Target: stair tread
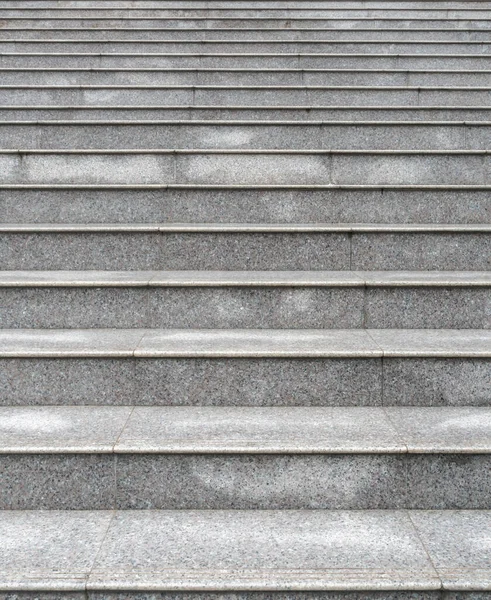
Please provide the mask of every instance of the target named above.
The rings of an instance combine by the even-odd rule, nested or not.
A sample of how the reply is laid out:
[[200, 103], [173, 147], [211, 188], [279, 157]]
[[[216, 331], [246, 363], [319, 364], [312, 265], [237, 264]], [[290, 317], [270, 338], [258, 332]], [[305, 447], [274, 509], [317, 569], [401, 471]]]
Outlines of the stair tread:
[[198, 286], [227, 287], [232, 286], [275, 287], [279, 286], [298, 287], [364, 287], [491, 287], [491, 272], [465, 271], [426, 272], [416, 271], [34, 271], [30, 271], [0, 271], [0, 287], [133, 287]]
[[209, 453], [216, 454], [397, 454], [411, 453], [424, 454], [491, 454], [491, 408], [485, 407], [282, 407], [187, 407], [167, 406], [153, 407], [111, 406], [36, 406], [32, 407], [0, 407], [0, 454], [132, 453], [197, 454]]
[[235, 329], [229, 330], [189, 329], [4, 329], [0, 331], [0, 358], [56, 357], [63, 358], [75, 357], [168, 358], [179, 357], [198, 358], [382, 358], [406, 357], [433, 358], [491, 358], [491, 331], [487, 330], [373, 329], [355, 330], [307, 330]]
[[[293, 233], [337, 233], [342, 232], [375, 233], [488, 233], [491, 229], [491, 223], [477, 224], [463, 223], [459, 224], [419, 223], [310, 223], [303, 224], [295, 223], [259, 223], [255, 224], [231, 223], [75, 223], [22, 223], [16, 224], [0, 223], [0, 233], [86, 233], [123, 232], [146, 233], [164, 232], [173, 233]], [[476, 189], [485, 189], [484, 185]], [[237, 186], [239, 190], [245, 186]], [[58, 187], [54, 185], [45, 188]], [[14, 186], [5, 186], [7, 189]], [[98, 188], [103, 186], [93, 186]]]
[[242, 511], [151, 511], [3, 511], [0, 521], [4, 534], [1, 539], [0, 588], [33, 591], [72, 591], [93, 590], [145, 591], [306, 590], [433, 590], [446, 589], [489, 590], [491, 586], [488, 546], [491, 542], [491, 511]]

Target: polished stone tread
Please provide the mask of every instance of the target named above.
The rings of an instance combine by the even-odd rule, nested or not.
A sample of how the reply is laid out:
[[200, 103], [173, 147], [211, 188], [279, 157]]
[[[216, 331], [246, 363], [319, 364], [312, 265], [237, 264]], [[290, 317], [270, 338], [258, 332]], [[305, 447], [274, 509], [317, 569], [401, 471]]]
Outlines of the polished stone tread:
[[56, 592], [92, 590], [125, 592], [138, 591], [296, 591], [305, 590], [358, 591], [407, 590], [418, 592], [440, 590], [489, 591], [491, 566], [488, 549], [491, 542], [491, 512], [484, 511], [151, 511], [3, 511], [0, 515], [0, 591]]
[[491, 408], [474, 407], [232, 407], [36, 406], [32, 407], [0, 407], [0, 454], [89, 454], [93, 453], [144, 454], [404, 454], [491, 454]]
[[220, 271], [0, 271], [0, 288], [21, 287], [252, 287], [485, 287], [491, 287], [491, 272], [453, 271], [441, 272], [399, 271]]
[[447, 358], [491, 358], [491, 332], [486, 330], [383, 330], [379, 329], [363, 330], [248, 330], [244, 329], [224, 330], [199, 330], [103, 329], [69, 330], [5, 329], [0, 331], [0, 358], [68, 358], [72, 357], [139, 358], [177, 357], [188, 358], [372, 358], [380, 357]]

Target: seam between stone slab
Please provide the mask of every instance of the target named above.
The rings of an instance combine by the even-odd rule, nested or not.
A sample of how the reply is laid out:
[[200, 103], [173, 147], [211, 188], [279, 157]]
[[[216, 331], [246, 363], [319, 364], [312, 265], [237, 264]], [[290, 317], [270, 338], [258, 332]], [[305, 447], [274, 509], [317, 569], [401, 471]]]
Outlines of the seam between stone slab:
[[443, 590], [444, 588], [444, 582], [442, 577], [437, 567], [434, 562], [430, 552], [421, 535], [419, 530], [413, 520], [411, 514], [412, 510], [407, 510], [406, 512], [408, 520], [411, 524], [420, 543], [432, 567], [437, 574], [440, 581], [440, 589]]

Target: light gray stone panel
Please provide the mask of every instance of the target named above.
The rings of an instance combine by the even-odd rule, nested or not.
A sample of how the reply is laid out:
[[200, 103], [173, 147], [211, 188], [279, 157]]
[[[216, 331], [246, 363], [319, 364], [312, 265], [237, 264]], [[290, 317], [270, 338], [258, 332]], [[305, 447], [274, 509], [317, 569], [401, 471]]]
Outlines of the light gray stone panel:
[[[175, 590], [186, 588], [196, 590], [245, 589], [278, 589], [278, 586], [306, 590], [319, 587], [346, 590], [356, 588], [361, 582], [372, 589], [403, 587], [409, 589], [439, 589], [439, 580], [407, 516], [399, 513], [383, 513], [304, 511], [285, 512], [255, 511], [164, 511], [118, 512], [112, 522], [88, 582], [89, 589], [127, 588]], [[264, 574], [265, 563], [268, 567], [267, 578]]]
[[59, 511], [48, 512], [2, 511], [0, 522], [0, 586], [5, 589], [43, 592], [84, 591], [86, 579], [107, 530], [112, 514], [106, 511], [87, 512]]
[[489, 591], [491, 567], [488, 549], [490, 544], [491, 532], [490, 511], [458, 511], [432, 512], [420, 511], [411, 513], [411, 517], [438, 573], [442, 580], [443, 588], [449, 590], [462, 590]]

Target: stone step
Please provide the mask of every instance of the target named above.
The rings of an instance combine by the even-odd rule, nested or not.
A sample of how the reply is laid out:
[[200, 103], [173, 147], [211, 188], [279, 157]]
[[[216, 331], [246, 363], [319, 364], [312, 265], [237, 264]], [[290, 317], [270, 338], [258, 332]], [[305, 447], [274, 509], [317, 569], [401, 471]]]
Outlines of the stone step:
[[55, 510], [162, 509], [167, 510], [268, 509], [352, 509], [486, 509], [491, 485], [491, 408], [345, 407], [260, 407], [62, 407], [0, 407], [0, 462], [4, 484], [0, 493], [1, 510]]
[[488, 511], [193, 511], [4, 511], [1, 515], [3, 535], [1, 540], [2, 560], [0, 586], [13, 594], [20, 590], [44, 595], [51, 592], [63, 600], [74, 597], [75, 591], [91, 600], [118, 593], [134, 600], [151, 589], [153, 595], [179, 592], [197, 600], [232, 592], [239, 598], [285, 598], [285, 587], [292, 599], [304, 598], [306, 591], [316, 591], [315, 595], [375, 598], [403, 598], [410, 594], [426, 600], [437, 597], [449, 600], [456, 597], [469, 599], [489, 589], [489, 554], [491, 515]]
[[[472, 29], [423, 29], [354, 29], [301, 27], [287, 29], [279, 27], [247, 28], [243, 29], [219, 27], [213, 29], [207, 28], [151, 27], [144, 21], [131, 21], [132, 27], [125, 21], [122, 25], [119, 20], [116, 27], [110, 27], [106, 21], [69, 21], [61, 23], [57, 21], [41, 21], [34, 20], [15, 23], [9, 20], [9, 26], [1, 29], [2, 40], [13, 39], [37, 39], [41, 38], [58, 39], [84, 39], [88, 40], [110, 38], [132, 40], [136, 39], [193, 40], [256, 40], [260, 41], [275, 40], [379, 40], [424, 40], [429, 39], [443, 41], [489, 41], [489, 30], [480, 28]], [[86, 28], [80, 28], [80, 23], [85, 24]]]
[[4, 308], [0, 320], [0, 327], [7, 328], [190, 328], [284, 328], [295, 329], [318, 328], [371, 328], [491, 329], [491, 272], [290, 272], [176, 271], [172, 272], [50, 271], [2, 271], [0, 275], [0, 303]]
[[86, 106], [52, 105], [10, 106], [2, 105], [0, 109], [0, 121], [117, 121], [141, 120], [184, 121], [218, 121], [222, 122], [235, 121], [300, 121], [377, 122], [381, 121], [425, 123], [434, 121], [449, 122], [465, 122], [471, 125], [478, 122], [491, 122], [491, 107], [474, 107], [402, 106], [355, 107], [335, 106], [189, 106], [184, 105], [164, 106], [120, 106], [114, 105]]
[[289, 224], [164, 224], [95, 224], [1, 225], [0, 255], [2, 268], [6, 270], [184, 270], [344, 270], [488, 271], [491, 267], [491, 254], [487, 250], [491, 242], [490, 225], [455, 225], [311, 224], [305, 225]]
[[366, 185], [491, 185], [491, 156], [487, 150], [332, 150], [328, 149], [292, 150], [231, 150], [227, 149], [205, 150], [180, 149], [108, 150], [19, 149], [15, 150], [0, 150], [0, 184], [7, 184], [195, 184], [218, 185], [323, 185], [333, 184]]
[[4, 406], [61, 405], [220, 406], [491, 406], [491, 390], [489, 382], [491, 351], [491, 333], [487, 330], [153, 330], [146, 329], [32, 330], [3, 330], [0, 335], [0, 404]]
[[18, 121], [14, 122], [0, 122], [0, 142], [3, 149], [27, 148], [32, 149], [159, 149], [163, 148], [184, 149], [268, 149], [417, 150], [486, 150], [491, 147], [491, 123], [433, 122], [426, 123], [398, 122], [356, 122], [280, 121], [231, 122], [211, 121], [84, 121], [44, 121]]
[[194, 106], [208, 105], [221, 106], [285, 106], [361, 106], [415, 106], [422, 105], [442, 107], [491, 107], [491, 87], [441, 87], [381, 86], [377, 87], [359, 86], [245, 86], [211, 86], [177, 85], [135, 86], [127, 85], [30, 85], [0, 85], [0, 102], [5, 105], [32, 105], [37, 103], [41, 105], [108, 106], [120, 105], [127, 106]]
[[[310, 8], [365, 9], [369, 8], [381, 10], [390, 9], [445, 9], [480, 9], [491, 10], [491, 2], [484, 0], [452, 2], [411, 0], [405, 1], [395, 1], [381, 0], [377, 1], [323, 0], [286, 0], [282, 1], [254, 0], [247, 2], [243, 0], [218, 0], [214, 1], [198, 0], [169, 0], [164, 3], [160, 0], [101, 0], [97, 2], [91, 0], [57, 0], [22, 0], [22, 8], [43, 9], [91, 9], [109, 8], [114, 9], [180, 8], [192, 7], [210, 9], [217, 8], [299, 8]], [[0, 0], [0, 6], [4, 9], [19, 9], [19, 0]]]
[[159, 8], [152, 7], [144, 8], [108, 8], [101, 6], [93, 6], [89, 8], [68, 7], [34, 8], [0, 8], [0, 19], [29, 18], [63, 18], [78, 17], [111, 18], [118, 19], [151, 17], [162, 18], [179, 18], [192, 17], [212, 18], [229, 17], [238, 19], [251, 17], [256, 18], [267, 17], [278, 18], [315, 18], [368, 19], [387, 18], [403, 20], [416, 19], [428, 20], [433, 19], [445, 20], [447, 19], [486, 20], [490, 18], [491, 10], [489, 5], [482, 8], [466, 8], [462, 6], [448, 9], [445, 5], [440, 8], [341, 8], [327, 7], [315, 8], [305, 5], [290, 8], [278, 7], [259, 8], [254, 6], [238, 7], [228, 5], [220, 8], [200, 7], [190, 3], [184, 7], [170, 8], [163, 6]]
[[420, 40], [408, 41], [359, 41], [351, 40], [343, 41], [305, 40], [299, 41], [277, 40], [262, 41], [252, 40], [209, 40], [203, 41], [181, 40], [125, 40], [101, 38], [100, 39], [80, 40], [68, 38], [63, 40], [57, 39], [0, 39], [0, 52], [63, 52], [82, 53], [86, 52], [99, 53], [128, 53], [145, 54], [150, 53], [201, 54], [205, 53], [244, 54], [284, 54], [297, 55], [301, 53], [354, 55], [358, 54], [381, 55], [399, 54], [420, 55], [483, 55], [491, 58], [491, 43], [480, 41], [473, 42]]
[[153, 67], [126, 68], [104, 67], [46, 67], [20, 68], [14, 67], [0, 68], [0, 79], [3, 86], [47, 85], [51, 86], [96, 85], [110, 86], [114, 85], [143, 86], [163, 85], [168, 86], [304, 86], [308, 87], [319, 86], [413, 87], [417, 86], [461, 88], [469, 86], [490, 89], [491, 71], [479, 70], [472, 71], [460, 70], [409, 70], [405, 69], [378, 71], [374, 69], [265, 69], [260, 72], [252, 69], [198, 69], [194, 68], [164, 69]]
[[[363, 31], [374, 31], [393, 30], [401, 32], [422, 29], [430, 31], [442, 29], [449, 31], [488, 31], [491, 27], [491, 19], [431, 19], [363, 18], [359, 19], [331, 18], [312, 18], [308, 17], [284, 18], [278, 17], [247, 17], [243, 18], [223, 17], [212, 18], [207, 17], [158, 18], [159, 29], [178, 28], [184, 30], [198, 30], [230, 29], [239, 31], [259, 29], [287, 29], [310, 28], [315, 30], [324, 29], [337, 29], [349, 35], [351, 31], [359, 31], [361, 36]], [[23, 18], [21, 28], [35, 20], [31, 18]], [[126, 21], [118, 18], [116, 25], [119, 30]], [[56, 23], [54, 19], [52, 25], [55, 29], [62, 21], [69, 21], [63, 18]], [[72, 25], [77, 18], [72, 17], [70, 21]], [[38, 19], [36, 27], [42, 27]], [[106, 21], [106, 25], [110, 19], [97, 19]], [[90, 24], [95, 21], [89, 19]]]
[[[334, 223], [401, 224], [414, 225], [433, 224], [438, 231], [438, 225], [467, 224], [485, 225], [491, 223], [491, 186], [319, 186], [273, 186], [133, 185], [19, 185], [0, 185], [0, 220], [5, 224], [49, 223], [71, 225], [86, 223], [157, 223], [169, 220], [179, 223], [244, 223], [257, 224]], [[329, 269], [343, 268], [347, 263], [343, 261], [335, 265], [321, 267]], [[294, 268], [312, 269], [312, 262], [308, 262]], [[33, 268], [21, 262], [11, 268]], [[439, 258], [435, 264], [430, 269], [443, 268]], [[406, 268], [416, 268], [413, 259]], [[479, 269], [477, 264], [462, 268]], [[110, 267], [100, 262], [102, 269], [120, 267]], [[162, 263], [154, 268], [169, 268]], [[384, 269], [391, 269], [388, 261]], [[420, 237], [420, 242], [429, 238]], [[482, 265], [482, 254], [478, 263]], [[34, 235], [31, 240], [40, 239]]]
[[202, 70], [207, 69], [255, 69], [259, 73], [264, 69], [287, 69], [300, 70], [305, 69], [328, 70], [338, 69], [349, 70], [368, 69], [376, 71], [398, 70], [439, 71], [457, 70], [464, 71], [491, 71], [491, 56], [484, 54], [460, 55], [456, 54], [446, 55], [424, 54], [399, 55], [395, 54], [291, 54], [212, 54], [208, 53], [192, 54], [164, 54], [156, 52], [136, 53], [123, 53], [102, 51], [98, 53], [90, 52], [82, 53], [74, 52], [71, 47], [72, 41], [65, 44], [67, 52], [49, 52], [45, 48], [43, 52], [29, 53], [22, 51], [13, 51], [0, 54], [0, 64], [5, 68], [33, 68], [37, 67], [54, 68], [140, 68], [176, 69], [181, 68]]

